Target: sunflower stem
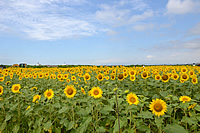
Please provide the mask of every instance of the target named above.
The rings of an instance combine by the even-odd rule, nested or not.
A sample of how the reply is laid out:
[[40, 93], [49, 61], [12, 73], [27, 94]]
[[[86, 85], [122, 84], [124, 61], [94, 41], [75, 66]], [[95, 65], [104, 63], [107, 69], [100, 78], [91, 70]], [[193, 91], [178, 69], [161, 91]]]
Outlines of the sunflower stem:
[[117, 111], [118, 124], [119, 129], [119, 133], [120, 133], [120, 126], [119, 113], [118, 106], [117, 93], [117, 89], [115, 92], [116, 99]]
[[129, 125], [131, 129], [131, 110], [130, 112], [130, 124]]

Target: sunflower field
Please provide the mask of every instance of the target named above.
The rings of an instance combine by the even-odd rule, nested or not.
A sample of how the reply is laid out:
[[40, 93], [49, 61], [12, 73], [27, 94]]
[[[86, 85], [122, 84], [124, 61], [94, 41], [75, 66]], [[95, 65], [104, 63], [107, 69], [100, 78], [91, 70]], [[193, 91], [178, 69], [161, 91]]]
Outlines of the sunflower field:
[[114, 133], [118, 132], [125, 133], [141, 133], [145, 132], [150, 133], [200, 133], [200, 67], [196, 66], [155, 66], [137, 67], [115, 66], [110, 67], [106, 66], [79, 66], [68, 68], [9, 68], [0, 70], [0, 133], [16, 132], [23, 133], [64, 133], [68, 132], [77, 133]]

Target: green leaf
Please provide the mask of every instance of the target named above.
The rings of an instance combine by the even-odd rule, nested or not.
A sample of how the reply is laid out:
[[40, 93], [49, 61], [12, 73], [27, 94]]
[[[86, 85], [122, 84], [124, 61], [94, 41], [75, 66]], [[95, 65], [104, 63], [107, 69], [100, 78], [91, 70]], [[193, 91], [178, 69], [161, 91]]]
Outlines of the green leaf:
[[152, 119], [153, 118], [153, 114], [151, 112], [147, 111], [142, 111], [139, 115], [138, 113], [138, 117], [141, 117], [145, 119]]
[[8, 113], [6, 113], [6, 116], [5, 121], [7, 121], [11, 119], [11, 115]]
[[200, 105], [197, 104], [194, 108], [195, 110], [200, 111]]
[[45, 131], [49, 130], [52, 124], [51, 121], [48, 121], [48, 122], [44, 124], [44, 129]]
[[166, 91], [161, 91], [160, 94], [163, 98], [164, 97], [168, 95], [168, 92]]
[[0, 131], [3, 131], [7, 125], [6, 121], [5, 121], [1, 124], [0, 129]]
[[15, 125], [12, 131], [14, 132], [12, 133], [17, 133], [20, 127], [19, 125]]
[[71, 130], [74, 124], [74, 122], [72, 121], [70, 121], [66, 128], [66, 131], [70, 130], [70, 128]]
[[170, 124], [172, 125], [168, 124], [167, 125], [164, 129], [165, 132], [168, 133], [188, 133], [188, 131], [186, 130], [181, 126], [177, 124]]
[[172, 96], [172, 100], [174, 101], [178, 101], [178, 98], [176, 96]]
[[63, 108], [59, 110], [59, 113], [67, 112], [66, 111], [70, 108], [66, 106], [63, 106], [65, 107], [61, 107]]
[[196, 118], [194, 117], [188, 117], [184, 116], [182, 120], [183, 121], [189, 124], [190, 125], [198, 123], [197, 122]]
[[40, 126], [42, 122], [43, 118], [44, 117], [39, 117], [41, 118], [36, 119], [35, 125], [38, 126]]
[[[118, 119], [115, 120], [115, 121], [113, 133], [119, 132], [119, 130]], [[120, 120], [120, 129], [124, 126], [124, 122]]]
[[92, 117], [88, 117], [84, 122], [78, 129], [78, 132], [81, 133], [85, 132], [86, 131], [89, 124], [92, 120]]
[[155, 122], [157, 126], [157, 127], [161, 127], [161, 126], [163, 122], [163, 119], [165, 118], [158, 117], [160, 118], [156, 117], [155, 118]]
[[98, 133], [104, 133], [106, 131], [104, 127], [99, 127], [97, 130]]

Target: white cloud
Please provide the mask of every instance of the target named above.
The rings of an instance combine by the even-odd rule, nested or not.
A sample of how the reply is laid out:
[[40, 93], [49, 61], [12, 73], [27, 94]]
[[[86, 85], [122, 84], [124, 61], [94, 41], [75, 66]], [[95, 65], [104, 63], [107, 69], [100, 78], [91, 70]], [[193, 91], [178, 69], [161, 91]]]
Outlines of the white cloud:
[[200, 22], [194, 26], [189, 32], [190, 34], [195, 35], [200, 35]]
[[184, 14], [189, 13], [198, 12], [200, 11], [199, 6], [200, 8], [200, 1], [198, 0], [169, 0], [166, 7], [167, 7], [167, 14]]
[[28, 1], [24, 0], [17, 0], [13, 1], [9, 0], [8, 1], [4, 1], [0, 3], [0, 30], [5, 32], [6, 27], [8, 27], [19, 34], [27, 36], [34, 39], [41, 40], [50, 40], [76, 37], [83, 36], [90, 36], [97, 33], [96, 28], [93, 23], [86, 19], [89, 18], [84, 15], [76, 9], [69, 5], [73, 4], [79, 6], [85, 2], [85, 0], [44, 0], [36, 1], [32, 0]]
[[107, 32], [108, 35], [115, 35], [119, 34], [119, 33], [111, 29], [110, 28]]
[[[132, 24], [136, 22], [145, 20], [154, 16], [154, 12], [146, 7], [149, 7], [141, 0], [132, 0], [134, 1], [126, 0], [122, 0], [112, 5], [104, 4], [100, 6], [100, 10], [96, 11], [96, 15], [95, 13], [97, 20], [107, 24], [112, 24], [113, 26], [117, 26], [128, 25]], [[137, 11], [135, 11], [136, 9]], [[142, 12], [141, 14], [141, 10]], [[143, 11], [144, 10], [146, 11]]]
[[141, 24], [133, 26], [133, 29], [137, 31], [144, 31], [145, 30], [152, 29], [156, 26], [155, 25], [150, 23], [151, 24]]
[[154, 57], [153, 55], [147, 55], [146, 58], [150, 59]]

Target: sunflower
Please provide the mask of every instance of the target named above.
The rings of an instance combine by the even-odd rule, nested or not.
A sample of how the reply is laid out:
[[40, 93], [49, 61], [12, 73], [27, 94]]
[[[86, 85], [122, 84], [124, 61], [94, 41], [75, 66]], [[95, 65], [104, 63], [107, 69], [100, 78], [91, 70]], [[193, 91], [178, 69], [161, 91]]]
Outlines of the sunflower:
[[195, 84], [199, 83], [198, 82], [198, 81], [197, 77], [193, 77], [192, 79], [192, 83]]
[[111, 74], [110, 76], [111, 80], [115, 80], [115, 74]]
[[191, 98], [187, 96], [181, 96], [179, 99], [179, 101], [182, 101], [183, 103], [191, 101]]
[[193, 109], [197, 104], [198, 103], [195, 103], [191, 105], [187, 108], [189, 109]]
[[183, 73], [182, 75], [181, 73], [181, 79], [185, 81], [186, 81], [190, 78], [189, 77], [187, 73]]
[[195, 71], [189, 71], [189, 74], [191, 78], [195, 73], [193, 72]]
[[144, 72], [142, 72], [141, 76], [143, 79], [147, 79], [148, 78], [148, 74], [145, 70]]
[[0, 82], [4, 81], [4, 77], [0, 77]]
[[69, 78], [68, 77], [68, 74], [64, 74], [63, 77], [65, 79]]
[[100, 82], [101, 81], [104, 79], [104, 74], [99, 73], [97, 76], [97, 78]]
[[127, 100], [126, 100], [129, 104], [129, 105], [133, 104], [137, 105], [139, 102], [138, 97], [135, 95], [137, 94], [135, 94], [131, 92], [131, 94], [130, 92], [127, 96]]
[[31, 90], [35, 90], [33, 89], [37, 90], [37, 87], [32, 87]]
[[84, 80], [90, 80], [90, 76], [91, 77], [87, 72], [84, 76]]
[[44, 96], [49, 99], [51, 99], [54, 95], [54, 93], [52, 89], [48, 89], [44, 92]]
[[19, 80], [22, 80], [22, 77], [20, 75]]
[[102, 93], [103, 93], [100, 87], [93, 87], [89, 92], [90, 95], [95, 98], [101, 98], [102, 97]]
[[35, 102], [36, 101], [36, 103], [39, 102], [35, 100], [38, 100], [40, 100], [41, 96], [40, 95], [36, 95], [33, 97], [33, 101], [31, 102]]
[[168, 82], [170, 78], [168, 74], [164, 74], [161, 76], [161, 80], [166, 83], [167, 82]]
[[161, 78], [162, 77], [158, 74], [156, 75], [155, 76], [155, 80], [160, 80]]
[[135, 75], [131, 75], [133, 76], [130, 76], [130, 80], [133, 81], [135, 81], [136, 77], [135, 79]]
[[19, 88], [20, 90], [21, 86], [20, 84], [14, 84], [14, 86], [13, 84], [11, 89], [13, 93], [19, 93]]
[[67, 98], [73, 98], [75, 96], [76, 92], [76, 90], [74, 86], [72, 85], [67, 85], [65, 89], [64, 88], [64, 92]]
[[43, 78], [43, 73], [39, 73], [38, 76], [39, 78]]
[[86, 93], [84, 89], [84, 88], [81, 87], [81, 90], [84, 95], [86, 95]]
[[188, 71], [186, 67], [182, 67], [184, 68], [181, 68], [181, 72], [184, 73], [186, 73]]
[[3, 88], [4, 87], [0, 86], [0, 95], [4, 94], [3, 93]]
[[124, 74], [123, 73], [119, 73], [121, 74], [117, 74], [119, 75], [117, 76], [119, 81], [123, 81], [124, 77]]
[[29, 106], [25, 109], [27, 110], [30, 109], [31, 106]]
[[179, 76], [179, 74], [175, 73], [172, 75], [172, 79], [174, 80], [178, 80]]
[[12, 82], [8, 81], [4, 84], [8, 85]]
[[74, 81], [77, 79], [75, 78], [77, 77], [73, 76], [72, 75], [71, 80], [75, 80]]
[[167, 108], [166, 104], [163, 100], [159, 99], [153, 100], [155, 99], [153, 99], [149, 107], [150, 109], [148, 110], [151, 110], [153, 114], [156, 114], [154, 115], [159, 117], [163, 115], [164, 115], [167, 110]]
[[129, 73], [129, 75], [134, 76], [132, 75], [136, 75], [136, 70], [130, 70]]

